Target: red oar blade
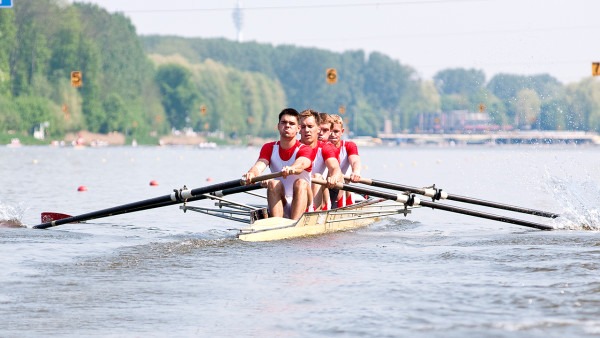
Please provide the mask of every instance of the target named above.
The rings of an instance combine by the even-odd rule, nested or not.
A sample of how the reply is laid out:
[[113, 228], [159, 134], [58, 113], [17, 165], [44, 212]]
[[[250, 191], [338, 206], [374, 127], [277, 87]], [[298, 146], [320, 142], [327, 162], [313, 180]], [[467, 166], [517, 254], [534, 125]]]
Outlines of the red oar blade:
[[54, 221], [67, 218], [72, 217], [72, 215], [64, 214], [65, 213], [47, 212], [42, 212], [41, 215], [41, 223], [51, 222]]

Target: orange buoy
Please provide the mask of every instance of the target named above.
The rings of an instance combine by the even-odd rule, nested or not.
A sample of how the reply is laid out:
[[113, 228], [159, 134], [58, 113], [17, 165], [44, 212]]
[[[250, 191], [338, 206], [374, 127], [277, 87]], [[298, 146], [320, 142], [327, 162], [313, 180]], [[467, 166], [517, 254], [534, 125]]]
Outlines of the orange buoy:
[[155, 180], [151, 180], [149, 184], [151, 186], [158, 186], [158, 182]]
[[77, 190], [77, 191], [82, 192], [89, 190], [86, 188], [88, 187], [81, 185], [83, 186], [79, 186]]

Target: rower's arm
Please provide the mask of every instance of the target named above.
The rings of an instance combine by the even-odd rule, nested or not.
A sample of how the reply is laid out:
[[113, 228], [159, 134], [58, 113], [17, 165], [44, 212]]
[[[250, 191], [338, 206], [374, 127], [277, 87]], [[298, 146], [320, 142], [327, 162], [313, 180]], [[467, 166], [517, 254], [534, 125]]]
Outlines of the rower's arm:
[[348, 160], [352, 169], [352, 172], [350, 177], [352, 182], [356, 183], [359, 179], [360, 181], [361, 167], [361, 160], [359, 155], [354, 154], [349, 156], [348, 155]]
[[268, 166], [269, 164], [266, 160], [262, 159], [258, 159], [256, 163], [248, 170], [248, 172], [243, 175], [242, 178], [245, 181], [250, 181], [255, 177], [259, 176]]
[[302, 156], [297, 158], [293, 164], [289, 166], [283, 168], [282, 173], [283, 173], [283, 177], [287, 177], [289, 175], [298, 174], [309, 167], [312, 163], [310, 159], [306, 157]]
[[327, 180], [328, 184], [328, 188], [332, 188], [334, 187], [336, 183], [344, 183], [344, 179], [343, 174], [339, 165], [337, 158], [332, 157], [325, 160], [325, 163], [328, 169], [328, 175]]

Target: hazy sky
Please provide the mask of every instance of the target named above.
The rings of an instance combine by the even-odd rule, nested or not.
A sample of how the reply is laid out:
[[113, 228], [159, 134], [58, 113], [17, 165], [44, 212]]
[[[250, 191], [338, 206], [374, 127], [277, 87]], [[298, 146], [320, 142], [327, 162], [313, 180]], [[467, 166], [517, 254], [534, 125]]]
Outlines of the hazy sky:
[[[439, 70], [456, 67], [482, 69], [488, 81], [496, 73], [508, 73], [525, 75], [547, 73], [564, 83], [575, 82], [591, 75], [591, 62], [600, 61], [600, 0], [414, 0], [410, 1], [340, 0], [243, 0], [243, 40], [277, 45], [284, 44], [320, 48], [338, 52], [361, 49], [367, 52], [377, 51], [385, 54], [405, 65], [413, 67], [421, 78], [430, 79]], [[130, 18], [136, 27], [138, 34], [154, 34], [209, 38], [220, 37], [236, 40], [236, 29], [231, 16], [238, 0], [207, 0], [203, 1], [183, 0], [84, 0], [95, 3], [111, 12], [120, 11]]]

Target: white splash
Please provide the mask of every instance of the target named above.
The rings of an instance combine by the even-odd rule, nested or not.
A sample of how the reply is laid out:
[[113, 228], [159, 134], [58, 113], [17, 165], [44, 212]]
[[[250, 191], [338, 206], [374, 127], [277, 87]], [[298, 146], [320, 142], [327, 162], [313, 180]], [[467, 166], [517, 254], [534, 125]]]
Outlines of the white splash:
[[576, 181], [570, 177], [563, 178], [551, 176], [546, 172], [546, 188], [551, 194], [554, 199], [562, 203], [562, 207], [561, 216], [555, 220], [555, 225], [558, 229], [573, 230], [589, 230], [600, 231], [600, 188], [597, 183], [590, 180], [582, 181]]
[[23, 226], [21, 221], [24, 215], [25, 209], [20, 206], [13, 207], [13, 206], [2, 204], [4, 203], [0, 202], [0, 226], [11, 227], [18, 227]]

